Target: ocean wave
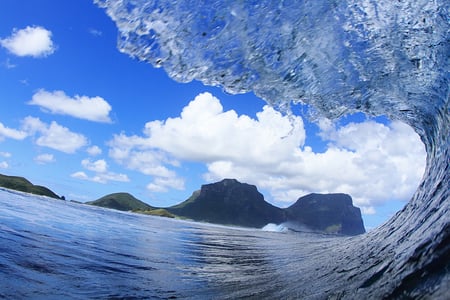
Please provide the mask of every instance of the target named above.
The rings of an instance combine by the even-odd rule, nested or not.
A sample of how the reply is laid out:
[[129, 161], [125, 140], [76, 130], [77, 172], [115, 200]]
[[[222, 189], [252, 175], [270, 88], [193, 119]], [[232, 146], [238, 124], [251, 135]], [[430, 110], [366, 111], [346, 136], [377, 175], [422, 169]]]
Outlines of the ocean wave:
[[[427, 165], [424, 178], [408, 205], [382, 226], [331, 251], [335, 256], [334, 263], [325, 265], [318, 257], [310, 256], [310, 271], [298, 275], [298, 281], [304, 286], [303, 295], [314, 298], [325, 294], [333, 298], [383, 298], [420, 297], [443, 298], [449, 293], [450, 237], [449, 207], [449, 87], [449, 2], [444, 0], [376, 1], [192, 1], [96, 0], [97, 4], [105, 8], [108, 14], [116, 23], [120, 33], [118, 47], [123, 52], [164, 69], [173, 79], [183, 82], [198, 80], [207, 85], [221, 86], [229, 93], [252, 92], [287, 114], [292, 103], [300, 102], [310, 104], [317, 114], [335, 119], [347, 113], [359, 111], [372, 115], [384, 115], [412, 126], [424, 142], [427, 152]], [[288, 286], [285, 293], [299, 288]]]
[[261, 230], [271, 232], [283, 232], [283, 233], [288, 231], [288, 228], [281, 224], [268, 223], [268, 224], [264, 226]]

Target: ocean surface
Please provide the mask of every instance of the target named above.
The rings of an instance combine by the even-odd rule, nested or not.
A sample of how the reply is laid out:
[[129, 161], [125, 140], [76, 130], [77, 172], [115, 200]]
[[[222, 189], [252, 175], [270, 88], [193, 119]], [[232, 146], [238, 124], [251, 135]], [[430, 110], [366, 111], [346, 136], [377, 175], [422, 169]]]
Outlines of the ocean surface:
[[[298, 272], [311, 263], [309, 257], [322, 253], [324, 261], [333, 258], [333, 244], [349, 244], [352, 238], [327, 236], [307, 233], [277, 232], [212, 225], [123, 212], [0, 189], [0, 298], [11, 299], [180, 299], [223, 299], [250, 298], [261, 299], [302, 298], [302, 285], [297, 276]], [[283, 230], [273, 225], [272, 230]]]

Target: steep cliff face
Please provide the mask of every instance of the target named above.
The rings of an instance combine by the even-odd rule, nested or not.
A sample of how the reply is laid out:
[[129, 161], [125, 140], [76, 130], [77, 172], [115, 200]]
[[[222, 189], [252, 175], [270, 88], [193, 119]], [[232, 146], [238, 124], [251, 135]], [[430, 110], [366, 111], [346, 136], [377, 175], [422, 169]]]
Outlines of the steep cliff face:
[[346, 194], [317, 194], [313, 193], [300, 198], [291, 206], [285, 209], [287, 220], [300, 223], [309, 227], [309, 228], [330, 233], [334, 233], [350, 235], [365, 233], [365, 230], [361, 215], [360, 209], [352, 205], [352, 198]]
[[235, 179], [225, 179], [219, 182], [203, 185], [200, 190], [194, 192], [190, 198], [180, 204], [164, 209], [157, 209], [139, 200], [127, 193], [116, 193], [105, 196], [95, 201], [87, 202], [88, 204], [126, 211], [133, 211], [162, 216], [187, 218], [192, 220], [227, 225], [261, 228], [269, 223], [282, 224], [294, 230], [308, 230], [326, 233], [349, 235], [357, 235], [365, 232], [360, 209], [353, 206], [351, 197], [346, 194], [312, 194], [299, 198], [293, 205], [284, 209], [279, 208], [265, 201], [263, 195], [257, 191], [256, 186], [240, 182]]
[[283, 210], [268, 203], [264, 199], [262, 194], [258, 192], [256, 186], [238, 182], [236, 179], [225, 179], [219, 182], [202, 186], [200, 191], [194, 192], [192, 196], [184, 202], [168, 209], [173, 214], [195, 220], [222, 224], [252, 227], [261, 227], [269, 223], [282, 223], [285, 219], [285, 214]]
[[287, 222], [296, 225], [305, 226], [314, 231], [351, 235], [361, 234], [365, 232], [360, 209], [353, 206], [351, 196], [344, 194], [312, 194], [299, 198], [295, 204], [285, 209], [281, 209], [266, 202], [262, 194], [258, 192], [256, 186], [240, 182], [234, 179], [225, 179], [220, 182], [204, 185], [187, 200], [180, 204], [166, 209], [172, 214], [194, 220], [221, 224], [254, 227], [262, 227], [269, 223], [274, 223], [278, 224]]

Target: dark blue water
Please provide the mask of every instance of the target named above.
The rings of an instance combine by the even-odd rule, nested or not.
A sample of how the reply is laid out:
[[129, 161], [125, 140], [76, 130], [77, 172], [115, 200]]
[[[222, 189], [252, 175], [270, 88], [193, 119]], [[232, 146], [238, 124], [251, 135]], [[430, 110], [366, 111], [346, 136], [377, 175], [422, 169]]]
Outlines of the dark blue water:
[[328, 238], [318, 235], [291, 233], [267, 232], [255, 229], [232, 228], [121, 212], [57, 200], [0, 190], [0, 297], [24, 299], [37, 298], [53, 299], [72, 298], [76, 299], [95, 298], [145, 298], [166, 299], [204, 298], [211, 299], [249, 297], [262, 298], [275, 298], [298, 295], [302, 291], [297, 288], [297, 272], [309, 264], [308, 257], [326, 250], [323, 243], [340, 243], [348, 238]]

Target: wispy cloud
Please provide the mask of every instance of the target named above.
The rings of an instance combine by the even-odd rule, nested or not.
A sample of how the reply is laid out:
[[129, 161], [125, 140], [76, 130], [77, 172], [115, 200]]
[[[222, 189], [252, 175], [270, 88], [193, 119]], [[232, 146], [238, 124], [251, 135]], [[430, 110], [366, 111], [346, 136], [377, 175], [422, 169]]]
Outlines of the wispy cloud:
[[34, 161], [39, 164], [46, 164], [51, 163], [56, 161], [53, 154], [40, 154], [34, 158]]
[[23, 120], [22, 129], [30, 135], [34, 135], [37, 136], [35, 143], [40, 146], [51, 148], [66, 153], [73, 153], [88, 143], [87, 139], [84, 135], [70, 131], [69, 129], [53, 121], [49, 124], [43, 122], [38, 118], [28, 116]]
[[8, 50], [8, 51], [17, 56], [45, 57], [51, 54], [55, 51], [55, 47], [51, 38], [52, 36], [52, 32], [42, 27], [38, 26], [28, 26], [23, 29], [14, 29], [11, 35], [8, 37], [0, 40], [0, 45]]
[[9, 58], [4, 62], [4, 66], [8, 69], [12, 69], [16, 67], [16, 65], [12, 63], [11, 62]]
[[9, 152], [0, 152], [0, 156], [5, 158], [9, 158], [13, 155]]
[[32, 98], [27, 104], [36, 105], [51, 113], [56, 114], [67, 115], [81, 119], [97, 122], [111, 123], [111, 120], [109, 114], [112, 108], [108, 102], [99, 96], [93, 97], [81, 96], [75, 95], [73, 98], [68, 96], [62, 91], [57, 91], [49, 92], [44, 90], [40, 90], [34, 94]]
[[96, 37], [102, 36], [103, 33], [101, 33], [103, 32], [97, 29], [91, 28], [90, 27], [89, 32], [90, 34]]

